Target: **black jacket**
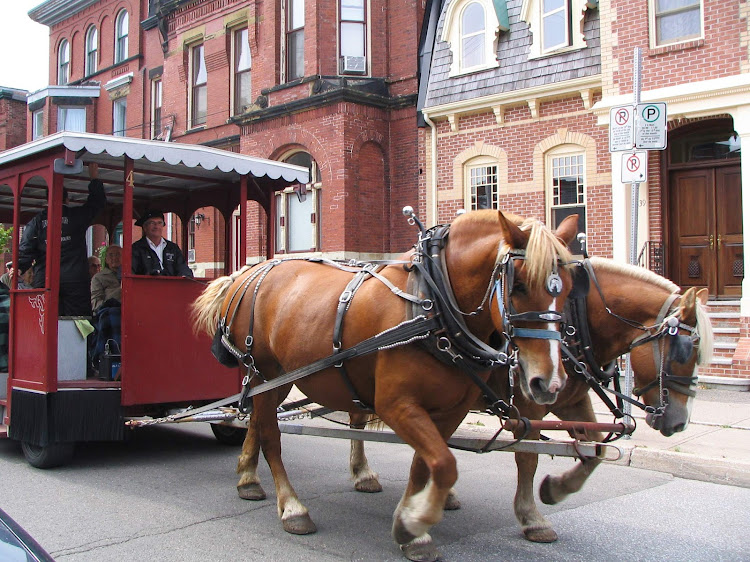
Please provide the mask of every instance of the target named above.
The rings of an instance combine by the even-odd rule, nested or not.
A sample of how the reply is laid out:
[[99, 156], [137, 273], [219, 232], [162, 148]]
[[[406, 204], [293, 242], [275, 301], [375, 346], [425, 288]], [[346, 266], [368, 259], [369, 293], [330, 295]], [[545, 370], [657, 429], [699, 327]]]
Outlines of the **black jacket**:
[[[87, 201], [83, 205], [71, 207], [64, 205], [62, 212], [60, 282], [64, 284], [71, 283], [90, 283], [87, 257], [86, 232], [95, 217], [106, 206], [106, 198], [103, 183], [95, 179], [88, 184], [89, 193]], [[47, 209], [39, 213], [26, 225], [19, 247], [18, 272], [23, 272], [35, 262], [32, 286], [37, 289], [45, 286], [47, 239]]]
[[193, 272], [188, 266], [180, 249], [176, 244], [165, 239], [166, 246], [163, 252], [163, 268], [160, 263], [157, 254], [151, 249], [145, 236], [132, 244], [132, 273], [140, 275], [149, 275], [180, 276], [193, 277]]

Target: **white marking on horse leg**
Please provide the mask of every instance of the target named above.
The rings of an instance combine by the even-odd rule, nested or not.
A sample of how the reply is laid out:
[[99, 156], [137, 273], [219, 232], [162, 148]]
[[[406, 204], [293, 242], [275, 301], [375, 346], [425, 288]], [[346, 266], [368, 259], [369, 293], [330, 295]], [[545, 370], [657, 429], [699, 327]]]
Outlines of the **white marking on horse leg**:
[[296, 517], [308, 515], [308, 509], [301, 503], [297, 497], [290, 497], [284, 502], [283, 509], [281, 505], [278, 506], [279, 517], [283, 521]]
[[382, 487], [379, 482], [379, 475], [371, 469], [364, 451], [364, 442], [357, 440], [352, 440], [350, 450], [350, 472], [355, 484], [355, 489], [364, 492], [377, 492], [382, 491]]
[[438, 490], [431, 478], [424, 489], [408, 498], [404, 503], [404, 497], [399, 505], [400, 512], [399, 515], [404, 526], [412, 535], [419, 537], [427, 533], [428, 529], [442, 519], [444, 501], [437, 502]]

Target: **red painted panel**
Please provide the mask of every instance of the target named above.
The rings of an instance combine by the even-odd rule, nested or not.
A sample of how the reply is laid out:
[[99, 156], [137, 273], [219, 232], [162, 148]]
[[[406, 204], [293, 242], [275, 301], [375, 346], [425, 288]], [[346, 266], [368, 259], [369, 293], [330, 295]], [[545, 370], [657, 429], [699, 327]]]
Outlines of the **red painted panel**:
[[49, 376], [47, 361], [49, 356], [46, 350], [47, 337], [44, 332], [48, 329], [49, 323], [45, 321], [45, 315], [49, 314], [49, 291], [39, 289], [14, 292], [11, 299], [11, 340], [12, 350], [10, 354], [13, 363], [10, 369], [13, 385], [49, 391], [57, 390], [54, 378]]
[[227, 397], [239, 392], [241, 379], [239, 371], [221, 366], [210, 353], [211, 339], [205, 335], [195, 336], [190, 320], [190, 305], [205, 287], [202, 283], [182, 278], [148, 277], [125, 277], [122, 281], [123, 292], [122, 337], [122, 405], [209, 400]]

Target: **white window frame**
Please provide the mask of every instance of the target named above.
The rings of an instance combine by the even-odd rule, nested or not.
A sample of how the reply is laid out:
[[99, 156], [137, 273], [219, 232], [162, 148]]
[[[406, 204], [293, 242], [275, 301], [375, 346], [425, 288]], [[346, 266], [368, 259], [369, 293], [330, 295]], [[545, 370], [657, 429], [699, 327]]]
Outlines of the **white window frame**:
[[85, 66], [84, 75], [88, 76], [96, 72], [98, 68], [98, 32], [95, 25], [90, 25], [86, 33], [85, 40], [85, 57], [84, 64]]
[[[65, 130], [76, 132], [86, 132], [86, 123], [87, 117], [86, 112], [86, 108], [82, 106], [58, 106], [57, 132]], [[67, 120], [67, 112], [83, 112], [83, 130], [73, 129], [65, 129], [64, 125]]]
[[[585, 215], [584, 222], [584, 233], [588, 232], [589, 213], [587, 197], [587, 170], [586, 149], [582, 146], [571, 144], [565, 144], [553, 148], [545, 154], [545, 180], [547, 224], [554, 230], [559, 224], [554, 222], [554, 210], [578, 207], [583, 207]], [[555, 178], [565, 176], [555, 175], [556, 168], [560, 170], [560, 166], [555, 166], [555, 160], [571, 158], [570, 163], [561, 162], [563, 170], [567, 167], [577, 166], [580, 171], [580, 185], [577, 181], [576, 198], [576, 203], [561, 203], [555, 201]], [[573, 254], [580, 254], [578, 243], [575, 239], [571, 244]], [[557, 197], [561, 196], [559, 190]]]
[[[287, 188], [275, 194], [275, 223], [276, 237], [274, 241], [275, 254], [320, 252], [320, 223], [321, 219], [320, 202], [320, 191], [322, 187], [322, 181], [315, 181], [319, 174], [318, 165], [314, 158], [310, 155], [312, 162], [310, 173], [311, 182], [306, 185], [306, 197], [311, 200], [312, 213], [315, 217], [315, 221], [311, 220], [309, 233], [311, 244], [309, 248], [290, 250], [290, 232], [291, 226], [288, 219], [290, 214], [289, 205], [297, 201], [297, 192], [294, 187]], [[296, 154], [301, 153], [310, 154], [306, 150], [293, 150], [283, 155], [280, 161], [286, 161]]]
[[[369, 29], [370, 11], [370, 4], [369, 0], [361, 0], [362, 6], [362, 19], [354, 19], [346, 18], [342, 4], [346, 4], [347, 0], [337, 0], [338, 16], [338, 45], [340, 65], [340, 74], [353, 74], [364, 75], [369, 74], [369, 53], [371, 48], [370, 43]], [[357, 26], [361, 27], [362, 35], [362, 52], [349, 50], [342, 39], [344, 26]], [[344, 67], [344, 57], [364, 57], [364, 69], [361, 71], [346, 71]]]
[[585, 37], [583, 31], [583, 25], [585, 13], [589, 6], [589, 0], [566, 0], [568, 9], [568, 25], [569, 35], [567, 44], [560, 45], [545, 49], [543, 45], [543, 0], [523, 0], [520, 15], [520, 19], [528, 24], [532, 39], [529, 54], [530, 60], [569, 51], [579, 50], [586, 47]]
[[[188, 117], [189, 129], [206, 125], [208, 112], [207, 91], [207, 79], [208, 71], [205, 65], [205, 44], [201, 41], [192, 43], [186, 46], [189, 54], [188, 99]], [[206, 94], [205, 118], [199, 122], [195, 109], [195, 93], [198, 88], [205, 88]], [[201, 48], [202, 63], [206, 76], [205, 82], [197, 82], [198, 77], [195, 75], [196, 55], [196, 49]]]
[[[452, 77], [499, 67], [497, 56], [498, 35], [501, 29], [492, 0], [458, 0], [449, 4], [446, 14], [442, 32], [441, 40], [449, 43], [453, 54], [449, 74]], [[469, 5], [476, 3], [480, 4], [484, 10], [485, 19], [483, 63], [469, 67], [463, 67], [462, 38], [462, 19], [464, 11]]]
[[[500, 163], [497, 159], [490, 156], [478, 156], [464, 163], [464, 208], [468, 210], [475, 210], [481, 208], [486, 208], [499, 209], [500, 183]], [[477, 176], [472, 172], [480, 172], [488, 168], [494, 168], [494, 173], [488, 176], [494, 175], [494, 185], [488, 182], [481, 185], [491, 185], [490, 207], [478, 207], [478, 195], [475, 189], [476, 184], [472, 179]]]
[[115, 21], [115, 39], [114, 64], [119, 64], [128, 58], [129, 42], [128, 38], [129, 34], [129, 16], [127, 10], [123, 9], [118, 14]]
[[151, 80], [151, 138], [154, 139], [158, 138], [162, 134], [163, 104], [163, 84], [161, 76], [160, 76]]
[[67, 39], [63, 39], [58, 46], [57, 83], [59, 85], [67, 85], [70, 79], [70, 43]]
[[[305, 0], [282, 0], [282, 35], [282, 67], [283, 73], [282, 80], [286, 83], [305, 76], [305, 62], [304, 51], [305, 27], [306, 23], [305, 18]], [[302, 53], [303, 51], [301, 74], [300, 76], [290, 76], [290, 51], [289, 47], [290, 35], [302, 34]], [[301, 26], [290, 28], [292, 24], [289, 20], [290, 10], [289, 5], [299, 1], [302, 6], [302, 17]]]
[[[659, 42], [657, 24], [657, 19], [659, 15], [657, 12], [657, 0], [649, 0], [649, 24], [650, 46], [652, 49], [671, 45], [675, 45], [692, 41], [700, 40], [704, 38], [705, 29], [704, 6], [704, 0], [698, 0], [698, 4], [700, 23], [700, 29], [698, 34], [694, 35], [681, 37], [671, 41]], [[685, 11], [695, 8], [685, 8]]]
[[32, 112], [32, 141], [43, 137], [44, 111], [43, 109], [40, 109]]
[[127, 98], [124, 96], [113, 101], [112, 121], [113, 123], [113, 136], [118, 136], [125, 137], [127, 130]]
[[[245, 104], [239, 107], [238, 80], [241, 75], [248, 75], [250, 82], [250, 86], [252, 89], [252, 55], [247, 37], [249, 39], [249, 30], [247, 26], [230, 29], [231, 37], [231, 78], [230, 99], [231, 115], [239, 115], [245, 111], [244, 107], [252, 104], [252, 94]], [[246, 36], [245, 46], [250, 60], [247, 68], [238, 69], [238, 41], [241, 41], [241, 35], [244, 32]]]

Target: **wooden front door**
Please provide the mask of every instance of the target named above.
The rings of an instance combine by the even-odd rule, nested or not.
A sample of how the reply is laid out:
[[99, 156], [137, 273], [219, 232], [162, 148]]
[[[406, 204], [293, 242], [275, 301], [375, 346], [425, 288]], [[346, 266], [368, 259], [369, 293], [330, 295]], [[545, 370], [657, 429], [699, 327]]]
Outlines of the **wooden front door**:
[[674, 171], [670, 173], [670, 278], [684, 288], [692, 286], [709, 288], [710, 296], [720, 298], [733, 298], [741, 296], [741, 285], [744, 273], [742, 219], [741, 182], [739, 165]]

